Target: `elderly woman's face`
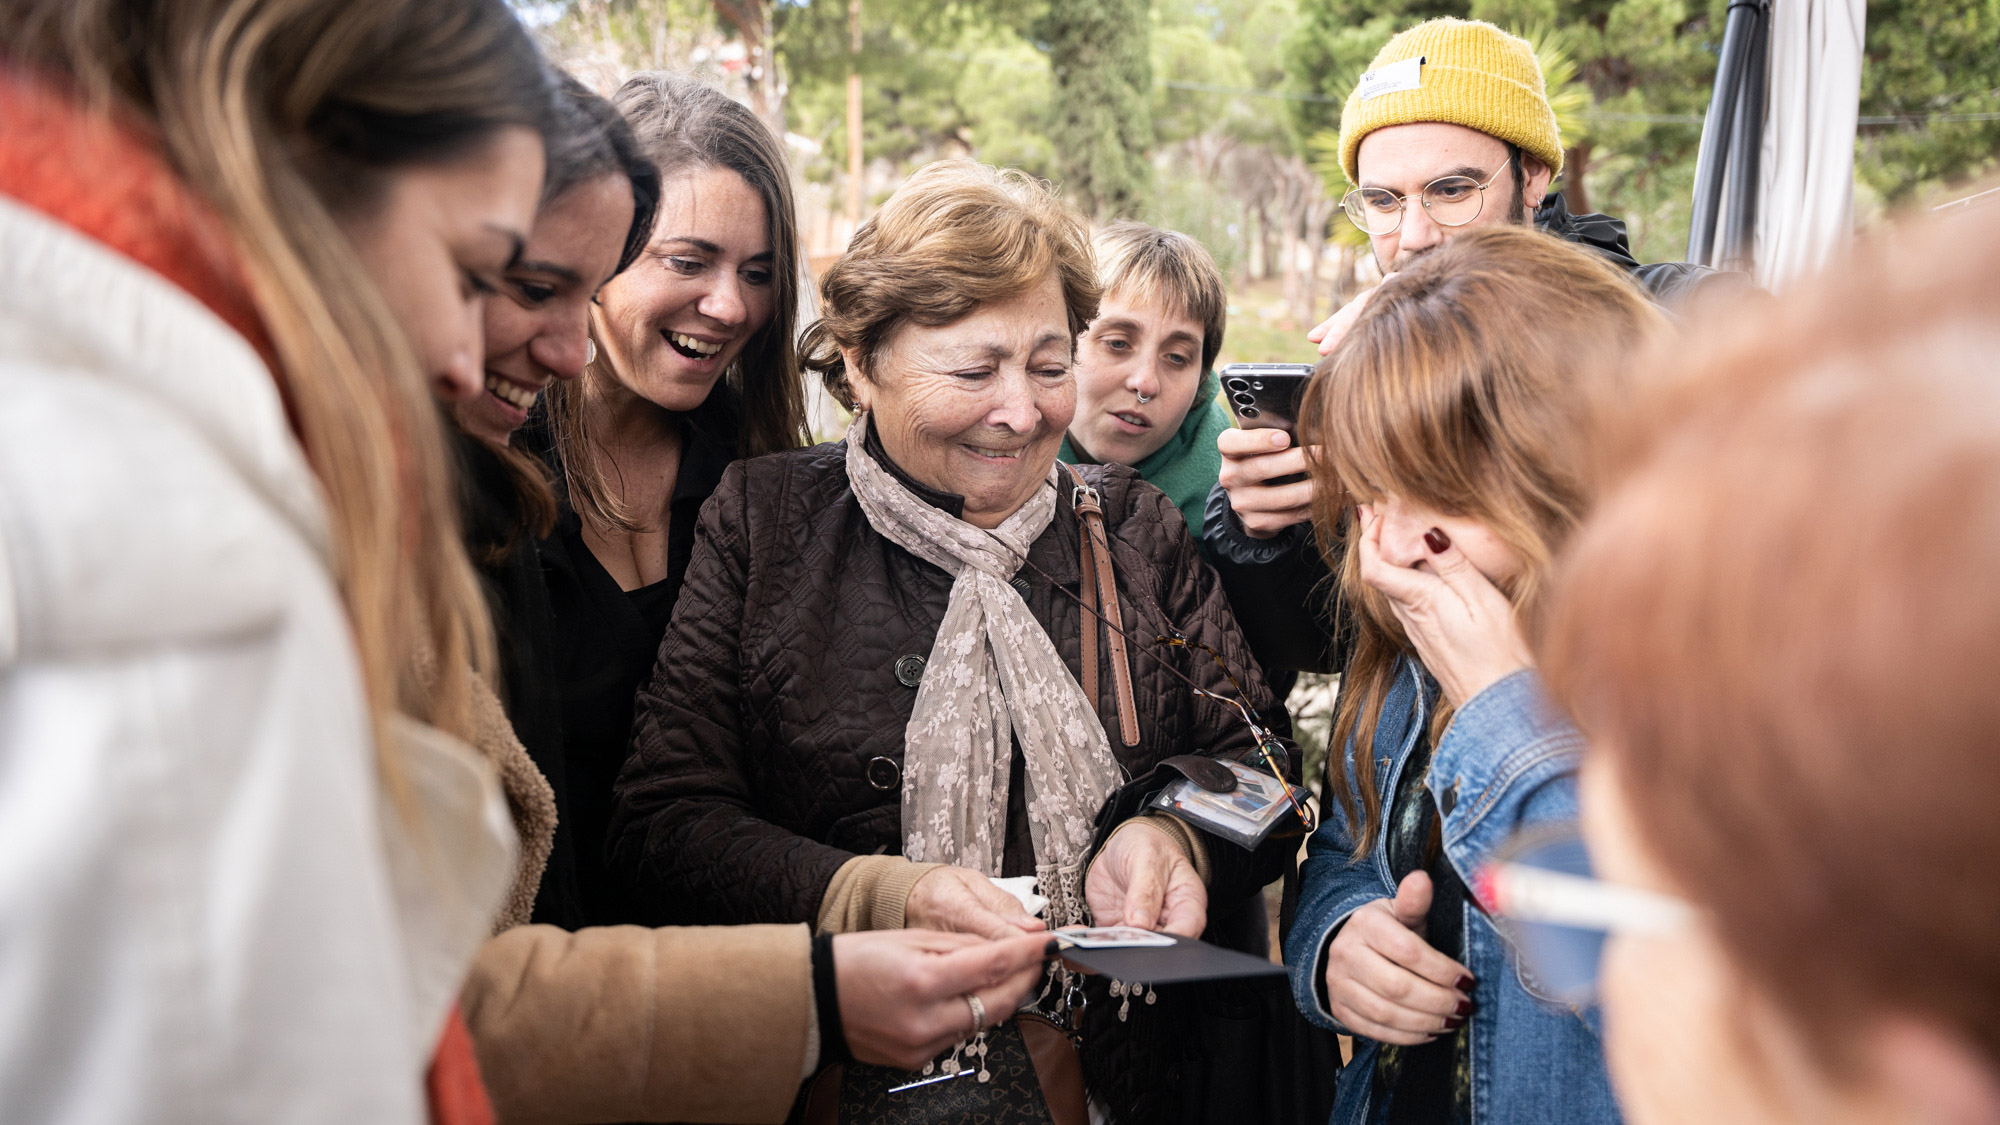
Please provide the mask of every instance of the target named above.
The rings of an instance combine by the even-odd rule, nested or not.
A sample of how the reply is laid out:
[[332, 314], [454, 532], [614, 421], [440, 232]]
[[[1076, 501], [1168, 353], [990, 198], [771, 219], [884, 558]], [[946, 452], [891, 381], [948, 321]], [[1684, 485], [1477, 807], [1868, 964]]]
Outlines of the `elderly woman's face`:
[[[908, 474], [926, 486], [965, 497], [964, 519], [978, 527], [995, 528], [1022, 506], [1045, 481], [1075, 410], [1074, 343], [1060, 281], [1052, 271], [1037, 286], [1008, 301], [991, 303], [950, 325], [928, 327], [905, 322], [892, 329], [865, 376], [851, 380], [857, 401], [869, 414], [886, 452]], [[852, 353], [846, 356], [849, 371], [863, 370]]]

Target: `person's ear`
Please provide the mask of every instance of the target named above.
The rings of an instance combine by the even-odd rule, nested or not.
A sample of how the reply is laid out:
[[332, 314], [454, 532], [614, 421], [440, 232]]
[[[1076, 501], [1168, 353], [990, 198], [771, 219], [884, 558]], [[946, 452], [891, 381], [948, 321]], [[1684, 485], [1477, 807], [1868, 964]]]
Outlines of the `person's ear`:
[[1553, 179], [1553, 170], [1535, 156], [1523, 152], [1521, 159], [1521, 190], [1524, 207], [1531, 218], [1540, 205]]
[[1921, 1020], [1894, 1017], [1884, 1020], [1871, 1035], [1875, 1070], [1889, 1100], [1909, 1119], [1940, 1125], [1984, 1125], [2000, 1119], [2000, 1073], [1962, 1038]]
[[872, 382], [864, 373], [860, 360], [860, 353], [854, 349], [842, 347], [843, 375], [852, 398], [858, 411], [868, 411], [871, 407], [874, 388]]

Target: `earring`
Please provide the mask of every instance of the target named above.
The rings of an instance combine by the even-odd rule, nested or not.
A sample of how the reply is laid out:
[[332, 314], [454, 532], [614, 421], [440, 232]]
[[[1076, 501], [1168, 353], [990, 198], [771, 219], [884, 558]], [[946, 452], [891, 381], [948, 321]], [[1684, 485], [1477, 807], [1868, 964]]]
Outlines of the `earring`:
[[594, 364], [597, 354], [597, 348], [593, 339], [587, 336], [586, 341], [586, 366]]

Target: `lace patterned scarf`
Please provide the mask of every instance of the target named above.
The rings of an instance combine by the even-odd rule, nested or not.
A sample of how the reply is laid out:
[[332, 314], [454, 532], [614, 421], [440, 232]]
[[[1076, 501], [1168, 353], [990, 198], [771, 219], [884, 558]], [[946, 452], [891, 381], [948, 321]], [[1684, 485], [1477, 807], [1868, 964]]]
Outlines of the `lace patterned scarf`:
[[1017, 738], [1025, 758], [1026, 801], [1041, 892], [1051, 900], [1047, 918], [1052, 927], [1086, 921], [1081, 880], [1097, 811], [1122, 778], [1097, 711], [1009, 579], [1055, 515], [1057, 468], [1023, 507], [990, 533], [947, 514], [910, 492], [863, 448], [867, 415], [856, 417], [847, 437], [846, 470], [861, 508], [876, 532], [955, 578], [906, 731], [901, 799], [905, 857], [915, 861], [956, 864], [997, 878], [1003, 862], [1012, 746]]

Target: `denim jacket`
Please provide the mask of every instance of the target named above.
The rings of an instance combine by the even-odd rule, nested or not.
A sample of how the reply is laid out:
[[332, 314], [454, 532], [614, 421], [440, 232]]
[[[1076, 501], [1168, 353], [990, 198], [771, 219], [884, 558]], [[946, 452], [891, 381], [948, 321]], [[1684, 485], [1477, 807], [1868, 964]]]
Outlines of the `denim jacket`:
[[[1493, 852], [1527, 825], [1575, 820], [1581, 736], [1546, 700], [1537, 672], [1525, 668], [1486, 688], [1461, 708], [1434, 752], [1427, 784], [1440, 812], [1445, 854], [1468, 886]], [[1620, 1121], [1602, 1059], [1596, 1009], [1580, 1011], [1531, 996], [1492, 922], [1469, 899], [1465, 908], [1463, 964], [1476, 976], [1470, 1020], [1472, 1114], [1475, 1125], [1587, 1125]], [[1363, 859], [1354, 861], [1350, 824], [1336, 802], [1329, 802], [1302, 864], [1300, 901], [1285, 953], [1297, 1006], [1315, 1024], [1349, 1034], [1327, 1011], [1317, 982], [1324, 978], [1326, 949], [1337, 927], [1358, 907], [1397, 892], [1387, 858], [1386, 823]], [[1377, 792], [1388, 802], [1429, 718], [1438, 692], [1417, 662], [1405, 658], [1383, 708], [1374, 740]], [[1352, 1061], [1342, 1072], [1331, 1125], [1374, 1125], [1387, 1119], [1388, 1105], [1371, 1105], [1378, 1042], [1356, 1036]]]

